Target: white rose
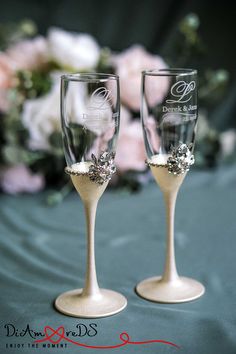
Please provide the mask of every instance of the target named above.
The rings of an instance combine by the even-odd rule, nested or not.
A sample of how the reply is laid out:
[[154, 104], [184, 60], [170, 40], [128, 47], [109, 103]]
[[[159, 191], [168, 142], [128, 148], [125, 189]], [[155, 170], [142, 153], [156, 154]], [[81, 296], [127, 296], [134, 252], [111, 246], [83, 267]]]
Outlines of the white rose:
[[231, 129], [221, 133], [220, 135], [221, 153], [223, 157], [225, 157], [229, 156], [235, 152], [236, 148], [236, 131], [235, 129]]
[[51, 57], [63, 67], [70, 67], [76, 70], [82, 70], [86, 68], [91, 68], [95, 67], [98, 61], [100, 53], [100, 49], [97, 43], [91, 35], [85, 34], [78, 34], [69, 32], [56, 28], [50, 28], [48, 36], [49, 49]]
[[[51, 91], [45, 96], [35, 99], [26, 100], [23, 107], [22, 118], [23, 125], [26, 127], [29, 133], [29, 139], [28, 144], [30, 149], [35, 150], [50, 150], [49, 138], [52, 133], [57, 131], [61, 131], [60, 120], [60, 77], [62, 73], [56, 73], [53, 78], [53, 83]], [[79, 85], [75, 82], [68, 87], [67, 108], [66, 115], [71, 122], [77, 123], [82, 125], [99, 136], [105, 130], [104, 125], [111, 117], [111, 109], [109, 110], [110, 106], [106, 107], [107, 109], [102, 111], [103, 115], [101, 120], [100, 118], [98, 122], [90, 121], [91, 110], [89, 110], [90, 101], [85, 86]], [[92, 111], [94, 117], [101, 112], [96, 109]]]
[[19, 69], [34, 70], [39, 68], [47, 64], [48, 60], [48, 46], [47, 42], [44, 37], [38, 36], [33, 39], [23, 40], [11, 46], [7, 49], [6, 53], [8, 57], [8, 62], [13, 62], [16, 70]]
[[[29, 138], [28, 145], [31, 150], [50, 150], [49, 136], [54, 132], [61, 131], [60, 120], [60, 77], [62, 73], [59, 73], [54, 73], [52, 78], [53, 82], [52, 88], [50, 92], [42, 97], [34, 99], [29, 99], [24, 102], [22, 114], [22, 121], [29, 133]], [[100, 96], [93, 95], [93, 101], [91, 101], [92, 96], [88, 96], [87, 90], [84, 85], [79, 85], [76, 81], [70, 83], [67, 93], [66, 115], [70, 121], [81, 125], [85, 128], [91, 131], [98, 136], [102, 135], [112, 123], [112, 111], [109, 103]], [[103, 110], [98, 109], [102, 105]]]
[[60, 75], [63, 73], [54, 73], [52, 77], [53, 82], [51, 91], [47, 94], [39, 98], [25, 100], [23, 107], [22, 116], [22, 120], [23, 124], [29, 133], [29, 139], [28, 144], [30, 149], [35, 150], [50, 150], [50, 146], [48, 138], [52, 133], [56, 131], [60, 131]]

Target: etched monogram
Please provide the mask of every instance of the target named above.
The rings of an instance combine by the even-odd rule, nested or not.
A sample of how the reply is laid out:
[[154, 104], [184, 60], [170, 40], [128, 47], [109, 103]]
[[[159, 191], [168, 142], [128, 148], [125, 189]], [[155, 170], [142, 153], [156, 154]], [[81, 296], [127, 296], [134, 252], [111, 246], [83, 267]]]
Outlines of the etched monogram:
[[91, 95], [88, 100], [86, 105], [87, 111], [82, 115], [83, 127], [84, 130], [88, 129], [93, 131], [97, 133], [100, 133], [110, 126], [118, 126], [118, 122], [119, 114], [118, 112], [112, 114], [112, 102], [114, 99], [110, 90], [105, 87], [98, 87]]
[[192, 81], [188, 83], [184, 81], [177, 81], [171, 88], [171, 95], [176, 99], [170, 99], [166, 100], [166, 103], [185, 103], [189, 101], [192, 97], [191, 92], [195, 90], [196, 85], [195, 81]]
[[88, 109], [93, 110], [102, 109], [106, 110], [109, 106], [106, 105], [109, 104], [110, 104], [112, 100], [112, 96], [111, 91], [104, 87], [99, 87], [93, 92], [90, 98], [90, 103]]

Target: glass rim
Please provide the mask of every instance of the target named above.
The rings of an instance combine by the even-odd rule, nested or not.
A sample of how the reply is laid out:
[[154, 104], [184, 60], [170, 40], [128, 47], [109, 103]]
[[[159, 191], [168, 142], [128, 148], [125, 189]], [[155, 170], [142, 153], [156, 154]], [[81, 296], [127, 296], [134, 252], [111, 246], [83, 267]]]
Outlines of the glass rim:
[[148, 76], [180, 76], [193, 75], [197, 74], [197, 70], [196, 69], [184, 68], [163, 68], [161, 69], [153, 69], [143, 70], [142, 73], [143, 76], [147, 75]]
[[104, 73], [90, 72], [86, 72], [82, 73], [72, 73], [64, 74], [61, 76], [61, 80], [66, 81], [74, 81], [83, 82], [96, 81], [100, 81], [104, 80], [106, 81], [110, 79], [114, 80], [118, 80], [119, 78], [119, 76], [115, 74]]

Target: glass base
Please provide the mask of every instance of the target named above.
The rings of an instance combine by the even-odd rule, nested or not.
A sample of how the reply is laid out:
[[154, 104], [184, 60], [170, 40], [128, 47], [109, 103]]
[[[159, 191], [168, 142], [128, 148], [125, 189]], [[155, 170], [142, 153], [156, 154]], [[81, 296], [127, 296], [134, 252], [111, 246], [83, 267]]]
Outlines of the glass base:
[[108, 316], [113, 315], [121, 311], [125, 308], [127, 304], [127, 300], [124, 296], [114, 291], [105, 289], [100, 289], [100, 293], [92, 296], [87, 296], [82, 294], [83, 289], [76, 289], [64, 293], [59, 296], [55, 301], [55, 306], [58, 311], [66, 315], [75, 317], [88, 318], [95, 318], [104, 317]]
[[136, 292], [142, 297], [148, 300], [156, 302], [165, 303], [179, 303], [191, 301], [196, 299], [200, 297], [204, 294], [205, 290], [204, 286], [199, 282], [193, 279], [184, 277], [180, 277], [176, 280], [169, 282], [165, 281], [160, 277], [155, 277], [149, 278], [139, 283], [136, 288]]

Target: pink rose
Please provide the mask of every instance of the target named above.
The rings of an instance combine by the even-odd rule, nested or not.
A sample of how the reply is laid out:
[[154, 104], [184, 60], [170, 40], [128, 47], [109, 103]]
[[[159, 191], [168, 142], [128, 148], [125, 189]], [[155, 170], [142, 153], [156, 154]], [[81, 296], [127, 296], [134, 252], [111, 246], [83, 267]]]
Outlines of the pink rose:
[[[135, 45], [130, 48], [126, 50], [122, 53], [113, 57], [112, 61], [116, 69], [116, 73], [120, 78], [121, 102], [126, 105], [131, 109], [135, 111], [138, 111], [140, 107], [140, 98], [141, 76], [141, 71], [148, 69], [159, 69], [168, 67], [160, 56], [154, 55], [149, 54], [141, 45]], [[150, 104], [156, 104], [162, 101], [168, 89], [168, 80], [164, 77], [160, 77], [159, 81], [155, 80], [151, 80], [148, 89], [150, 93]]]
[[39, 36], [34, 39], [28, 40], [23, 40], [9, 47], [5, 53], [0, 53], [0, 111], [6, 112], [9, 107], [9, 104], [7, 94], [7, 90], [15, 84], [15, 75], [17, 70], [25, 69], [29, 70], [33, 70], [41, 67], [47, 62], [48, 58], [48, 54], [47, 43], [43, 37]]
[[13, 45], [7, 49], [6, 54], [14, 63], [17, 70], [21, 69], [32, 70], [36, 69], [43, 66], [48, 60], [48, 48], [47, 41], [41, 36], [37, 36], [36, 38], [28, 40], [23, 40]]
[[12, 86], [14, 73], [14, 64], [5, 53], [0, 53], [0, 89], [6, 89]]
[[122, 107], [121, 112], [121, 118], [120, 131], [117, 146], [116, 156], [115, 161], [117, 168], [118, 172], [123, 173], [129, 170], [143, 171], [146, 167], [145, 161], [146, 157], [145, 149], [143, 139], [143, 134], [141, 125], [141, 121], [131, 121], [130, 116], [128, 111]]
[[15, 66], [14, 64], [6, 54], [2, 53], [0, 53], [0, 111], [5, 112], [6, 112], [9, 106], [9, 104], [7, 94], [7, 90], [14, 85], [14, 72]]
[[0, 184], [3, 191], [10, 194], [17, 194], [23, 192], [34, 193], [39, 191], [44, 188], [45, 182], [43, 176], [38, 174], [33, 174], [23, 163], [18, 165], [12, 166], [4, 169], [0, 171]]

